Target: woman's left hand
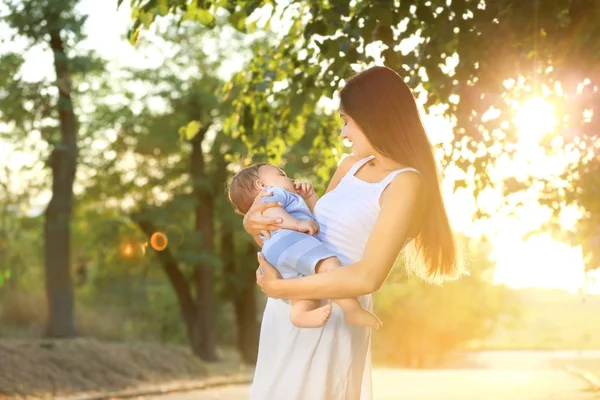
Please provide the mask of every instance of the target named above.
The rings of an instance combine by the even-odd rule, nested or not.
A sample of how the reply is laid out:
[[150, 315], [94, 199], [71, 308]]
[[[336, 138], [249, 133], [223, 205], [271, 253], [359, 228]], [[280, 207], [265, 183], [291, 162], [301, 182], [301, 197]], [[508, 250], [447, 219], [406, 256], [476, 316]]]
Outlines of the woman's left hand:
[[258, 253], [259, 268], [256, 271], [256, 280], [258, 285], [265, 294], [269, 297], [274, 298], [278, 298], [273, 284], [278, 280], [282, 278], [279, 273], [270, 263], [268, 263], [262, 253]]

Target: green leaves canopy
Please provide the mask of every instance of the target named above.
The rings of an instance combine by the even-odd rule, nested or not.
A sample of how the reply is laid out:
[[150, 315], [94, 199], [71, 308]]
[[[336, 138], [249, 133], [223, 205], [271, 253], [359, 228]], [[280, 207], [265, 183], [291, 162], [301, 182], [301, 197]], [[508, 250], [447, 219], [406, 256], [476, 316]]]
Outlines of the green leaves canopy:
[[[599, 249], [594, 244], [600, 237], [600, 216], [597, 210], [596, 183], [586, 189], [577, 189], [592, 180], [581, 180], [581, 171], [598, 171], [600, 95], [597, 88], [600, 77], [600, 3], [593, 0], [522, 1], [518, 0], [428, 0], [390, 0], [353, 2], [298, 1], [281, 5], [272, 1], [153, 1], [132, 0], [132, 6], [154, 17], [164, 11], [184, 19], [201, 9], [214, 15], [227, 15], [248, 16], [247, 20], [259, 20], [257, 10], [272, 7], [269, 22], [274, 16], [286, 22], [271, 46], [256, 47], [251, 65], [235, 77], [234, 82], [248, 88], [234, 102], [235, 111], [226, 126], [230, 133], [242, 135], [248, 145], [260, 148], [266, 144], [300, 134], [297, 129], [314, 110], [321, 97], [331, 97], [342, 82], [357, 67], [375, 62], [375, 58], [367, 53], [367, 46], [379, 43], [383, 45], [382, 57], [385, 63], [399, 72], [416, 92], [425, 94], [425, 107], [440, 105], [455, 124], [454, 137], [450, 146], [444, 146], [443, 165], [457, 167], [465, 173], [465, 179], [456, 183], [474, 189], [476, 196], [486, 187], [501, 186], [510, 195], [511, 187], [493, 181], [487, 171], [499, 157], [514, 157], [517, 139], [514, 102], [542, 96], [555, 105], [558, 133], [562, 141], [542, 142], [549, 152], [579, 151], [580, 156], [558, 181], [542, 177], [545, 189], [542, 193], [543, 201], [557, 213], [565, 204], [574, 203], [584, 209], [585, 238], [575, 240], [586, 249]], [[588, 268], [600, 267], [598, 250], [588, 250]], [[536, 177], [518, 177], [519, 187], [528, 187]], [[132, 34], [134, 38], [142, 25], [141, 18], [136, 18]], [[493, 119], [489, 114], [490, 109], [495, 111]], [[239, 29], [239, 21], [232, 25]], [[324, 132], [326, 138], [333, 132]]]

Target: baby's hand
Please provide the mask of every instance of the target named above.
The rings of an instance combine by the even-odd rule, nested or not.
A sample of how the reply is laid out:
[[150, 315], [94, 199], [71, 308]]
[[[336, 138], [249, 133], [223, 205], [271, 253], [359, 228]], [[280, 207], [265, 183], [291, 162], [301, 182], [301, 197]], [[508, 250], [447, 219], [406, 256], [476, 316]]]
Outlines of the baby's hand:
[[308, 219], [310, 220], [303, 220], [299, 221], [298, 226], [298, 231], [313, 235], [318, 233], [320, 229], [319, 225], [316, 221], [312, 220]]
[[311, 183], [307, 182], [298, 182], [300, 183], [295, 183], [295, 188], [297, 192], [297, 194], [301, 196], [304, 200], [306, 200], [316, 194], [313, 187]]

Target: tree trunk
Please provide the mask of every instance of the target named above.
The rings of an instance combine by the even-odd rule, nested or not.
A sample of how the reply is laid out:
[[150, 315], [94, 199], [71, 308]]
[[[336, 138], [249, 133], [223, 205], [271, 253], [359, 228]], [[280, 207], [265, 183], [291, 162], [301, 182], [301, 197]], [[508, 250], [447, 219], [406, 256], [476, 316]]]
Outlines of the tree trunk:
[[231, 221], [224, 221], [222, 235], [222, 245], [221, 252], [224, 264], [224, 273], [226, 281], [226, 290], [227, 297], [233, 303], [235, 315], [236, 327], [236, 345], [242, 357], [244, 363], [252, 365], [256, 363], [258, 347], [258, 328], [256, 315], [255, 282], [254, 270], [244, 263], [255, 254], [255, 246], [250, 243], [249, 248], [250, 256], [245, 255], [241, 258], [241, 265], [236, 265], [234, 234]]
[[[58, 102], [58, 110], [61, 133], [61, 141], [55, 146], [51, 155], [52, 183], [52, 196], [45, 213], [44, 235], [45, 241], [45, 271], [46, 291], [48, 303], [48, 317], [46, 334], [51, 337], [71, 337], [76, 336], [76, 330], [74, 312], [74, 292], [70, 268], [70, 222], [72, 214], [73, 200], [73, 186], [76, 170], [77, 150], [77, 123], [70, 94], [71, 84], [67, 57], [65, 53], [59, 29], [50, 32], [50, 45], [53, 51], [55, 70], [59, 95]], [[48, 16], [47, 25], [58, 25], [52, 16]]]
[[[191, 292], [189, 283], [181, 271], [177, 261], [168, 248], [161, 251], [155, 251], [164, 271], [168, 278], [176, 294], [181, 314], [185, 324], [188, 340], [193, 350], [197, 341], [195, 335], [195, 327], [197, 323], [197, 312]], [[156, 229], [151, 223], [140, 218], [133, 217], [136, 222], [149, 239], [156, 230]]]
[[[238, 331], [237, 344], [240, 352], [245, 363], [252, 365], [256, 363], [258, 350], [259, 330], [257, 318], [255, 283], [255, 271], [254, 264], [249, 265], [245, 264], [237, 267], [241, 284], [234, 300], [234, 306]], [[247, 250], [248, 256], [242, 258], [242, 262], [255, 258], [256, 249], [253, 243], [249, 243]]]
[[[196, 295], [196, 310], [197, 316], [194, 337], [193, 351], [197, 356], [206, 361], [218, 361], [215, 320], [215, 307], [213, 281], [213, 272], [214, 266], [210, 261], [204, 261], [195, 266], [193, 277]], [[214, 255], [214, 224], [213, 220], [214, 208], [213, 195], [205, 171], [205, 161], [201, 145], [206, 129], [202, 129], [191, 142], [192, 146], [191, 163], [191, 174], [193, 182], [194, 194], [197, 202], [195, 212], [195, 230], [200, 239], [199, 251], [208, 256]]]

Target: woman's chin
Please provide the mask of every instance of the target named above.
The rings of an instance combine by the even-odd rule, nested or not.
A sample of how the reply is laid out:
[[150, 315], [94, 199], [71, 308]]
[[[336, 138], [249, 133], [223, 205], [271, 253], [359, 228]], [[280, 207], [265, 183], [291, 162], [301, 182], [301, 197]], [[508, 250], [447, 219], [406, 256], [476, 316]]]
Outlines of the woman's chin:
[[364, 158], [369, 156], [367, 154], [366, 156], [364, 152], [359, 150], [360, 149], [355, 149], [353, 146], [352, 151], [352, 155], [359, 158]]

